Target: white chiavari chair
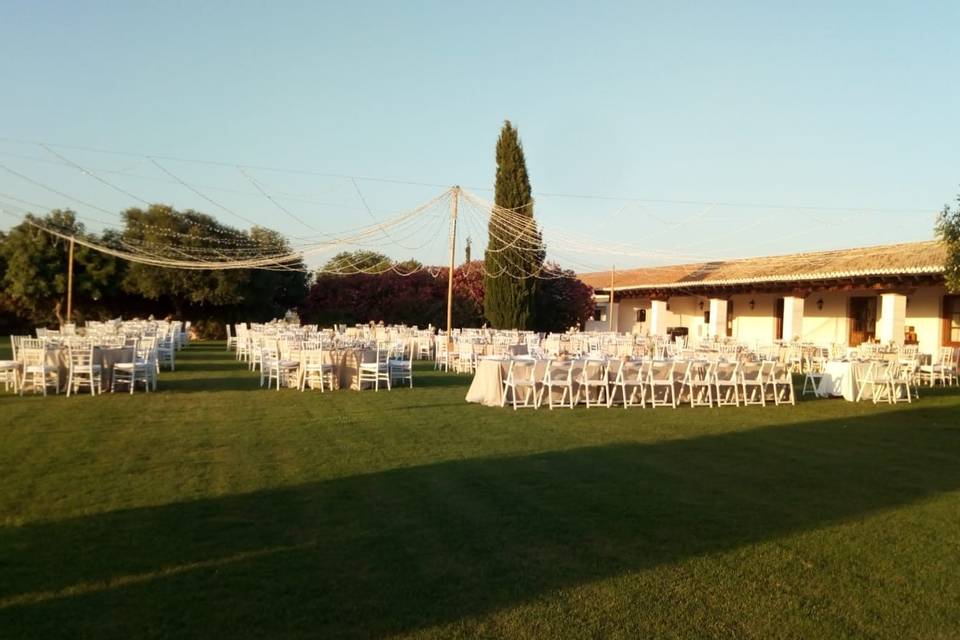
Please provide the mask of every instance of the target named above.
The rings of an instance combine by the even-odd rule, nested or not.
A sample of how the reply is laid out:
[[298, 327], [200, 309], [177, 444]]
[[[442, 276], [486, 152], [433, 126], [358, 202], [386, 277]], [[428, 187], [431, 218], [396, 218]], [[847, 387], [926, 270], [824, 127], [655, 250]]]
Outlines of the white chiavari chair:
[[34, 392], [41, 391], [43, 395], [47, 396], [47, 387], [52, 385], [59, 394], [59, 368], [47, 362], [47, 351], [43, 344], [42, 340], [24, 339], [21, 343], [19, 353], [22, 375], [19, 390], [21, 397], [28, 383]]
[[68, 354], [69, 364], [66, 395], [70, 396], [72, 392], [79, 392], [82, 387], [86, 386], [90, 391], [91, 396], [102, 392], [101, 383], [101, 365], [95, 362], [95, 349], [91, 344], [84, 345], [79, 343], [75, 345], [68, 345]]
[[[363, 389], [364, 383], [371, 383], [375, 391], [379, 391], [381, 381], [386, 384], [387, 390], [391, 390], [391, 383], [389, 371], [389, 346], [377, 341], [373, 354], [363, 351], [362, 360], [359, 365], [359, 377], [360, 389]], [[368, 359], [370, 355], [374, 356], [372, 360]]]
[[388, 359], [388, 375], [390, 379], [391, 389], [394, 384], [406, 381], [409, 383], [409, 387], [413, 388], [413, 363], [414, 353], [418, 348], [418, 342], [411, 338], [405, 342], [401, 341], [396, 344], [394, 349]]

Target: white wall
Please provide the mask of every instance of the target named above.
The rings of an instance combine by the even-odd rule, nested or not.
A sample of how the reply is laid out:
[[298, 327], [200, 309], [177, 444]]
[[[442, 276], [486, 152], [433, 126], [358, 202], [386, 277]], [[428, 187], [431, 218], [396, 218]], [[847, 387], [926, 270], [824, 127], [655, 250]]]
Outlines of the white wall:
[[[805, 306], [804, 331], [803, 339], [819, 344], [846, 343], [849, 337], [848, 300], [851, 295], [843, 292], [815, 291], [806, 298]], [[823, 309], [818, 309], [818, 300], [823, 300]]]
[[[850, 322], [847, 317], [850, 298], [876, 296], [879, 316], [879, 293], [874, 290], [814, 291], [804, 300], [803, 340], [825, 345], [836, 342], [846, 343], [850, 335]], [[776, 329], [775, 309], [777, 300], [782, 294], [757, 293], [733, 295], [733, 337], [749, 344], [768, 344], [774, 340]], [[943, 286], [919, 288], [907, 297], [906, 326], [914, 328], [920, 341], [920, 350], [925, 353], [935, 353], [941, 345], [943, 323], [941, 319], [944, 291]], [[685, 296], [674, 296], [669, 299], [666, 327], [687, 327], [694, 343], [707, 335], [707, 326], [703, 319], [703, 312], [710, 307], [707, 297]], [[647, 309], [647, 319], [650, 319], [650, 300], [646, 298], [622, 298], [615, 304], [618, 330], [647, 335], [648, 327], [635, 321], [637, 308]], [[610, 325], [606, 319], [600, 322], [587, 321], [587, 330], [607, 331]], [[823, 300], [823, 309], [816, 308], [818, 300]], [[597, 306], [605, 306], [606, 302], [599, 302]], [[703, 310], [699, 305], [702, 300], [704, 304]], [[749, 308], [753, 299], [754, 309]]]
[[937, 353], [943, 337], [942, 310], [943, 297], [946, 293], [943, 287], [925, 287], [918, 289], [914, 294], [907, 296], [906, 320], [905, 325], [914, 327], [918, 335], [921, 351], [925, 353]]
[[[775, 338], [776, 325], [775, 318], [775, 304], [778, 296], [770, 294], [757, 293], [759, 294], [745, 294], [733, 296], [733, 337], [748, 344], [770, 344]], [[754, 301], [754, 308], [750, 309], [750, 301]]]
[[[819, 344], [846, 343], [849, 337], [848, 305], [850, 297], [877, 296], [879, 309], [879, 293], [874, 290], [855, 290], [848, 292], [814, 291], [805, 298], [802, 340]], [[774, 340], [776, 327], [775, 310], [776, 301], [783, 294], [751, 293], [731, 296], [733, 304], [733, 337], [750, 345], [768, 344]], [[946, 290], [941, 286], [920, 288], [907, 297], [906, 326], [912, 326], [918, 335], [921, 352], [934, 353], [940, 347], [942, 336], [942, 300]], [[669, 298], [666, 327], [684, 326], [688, 328], [692, 343], [707, 336], [707, 326], [704, 322], [704, 311], [709, 308], [708, 297], [674, 296]], [[649, 322], [650, 302], [648, 298], [621, 298], [615, 305], [618, 331], [647, 335], [648, 327], [635, 321], [636, 309], [641, 308], [647, 309]], [[608, 331], [609, 323], [606, 319], [599, 322], [587, 321], [586, 330]], [[606, 302], [598, 302], [598, 307], [606, 307]], [[822, 309], [818, 308], [819, 299], [823, 301]], [[700, 301], [704, 301], [704, 309], [699, 308]], [[754, 301], [754, 308], [750, 309], [750, 300]]]
[[[651, 305], [649, 299], [635, 298], [623, 298], [618, 304], [619, 308], [618, 317], [618, 324], [620, 332], [645, 335], [648, 331]], [[648, 322], [644, 323], [636, 322], [637, 312], [640, 308], [646, 310]]]

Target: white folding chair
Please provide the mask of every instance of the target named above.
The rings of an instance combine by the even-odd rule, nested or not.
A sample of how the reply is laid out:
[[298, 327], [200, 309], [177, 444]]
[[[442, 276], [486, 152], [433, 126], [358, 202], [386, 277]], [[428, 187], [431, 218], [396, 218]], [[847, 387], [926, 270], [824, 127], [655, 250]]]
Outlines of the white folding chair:
[[732, 363], [716, 363], [713, 373], [713, 381], [715, 392], [715, 397], [717, 406], [739, 406], [740, 402], [740, 366], [738, 362]]
[[536, 377], [537, 360], [516, 358], [511, 360], [508, 369], [507, 375], [504, 382], [501, 406], [505, 406], [509, 396], [514, 410], [521, 408], [538, 408], [537, 400], [539, 393], [540, 381]]
[[579, 363], [580, 374], [577, 378], [578, 390], [578, 395], [582, 392], [584, 401], [587, 408], [591, 408], [591, 391], [596, 391], [596, 399], [592, 404], [598, 406], [608, 406], [609, 386], [608, 370], [606, 361], [599, 359], [585, 359]]
[[549, 408], [553, 409], [555, 405], [553, 394], [554, 389], [561, 389], [561, 398], [556, 402], [556, 406], [574, 408], [577, 400], [575, 386], [573, 362], [568, 360], [547, 359], [545, 365], [545, 369], [541, 387], [539, 391], [538, 405], [543, 406], [543, 395], [546, 394]]
[[664, 406], [677, 407], [677, 397], [675, 385], [675, 375], [676, 363], [673, 359], [665, 361], [655, 361], [651, 363], [648, 373], [647, 385], [650, 391], [650, 403], [652, 407]]

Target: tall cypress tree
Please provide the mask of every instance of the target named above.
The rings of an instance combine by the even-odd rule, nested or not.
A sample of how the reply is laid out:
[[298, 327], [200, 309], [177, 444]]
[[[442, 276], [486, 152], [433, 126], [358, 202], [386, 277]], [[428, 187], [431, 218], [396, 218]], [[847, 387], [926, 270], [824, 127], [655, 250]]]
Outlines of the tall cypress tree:
[[[531, 247], [530, 236], [535, 238], [535, 246], [540, 244], [539, 235], [534, 228], [532, 192], [523, 151], [517, 131], [508, 120], [504, 122], [496, 147], [497, 166], [495, 188], [495, 204], [511, 211], [512, 221], [506, 222], [495, 211], [490, 221], [488, 246], [485, 255], [486, 276], [485, 281], [484, 315], [493, 327], [508, 329], [529, 329], [533, 327], [537, 279], [533, 277], [522, 278], [517, 276], [538, 273], [545, 257], [542, 246]], [[528, 239], [523, 242], [515, 242], [518, 232], [511, 233], [505, 229], [517, 230], [517, 218], [528, 218], [530, 227], [524, 234]]]

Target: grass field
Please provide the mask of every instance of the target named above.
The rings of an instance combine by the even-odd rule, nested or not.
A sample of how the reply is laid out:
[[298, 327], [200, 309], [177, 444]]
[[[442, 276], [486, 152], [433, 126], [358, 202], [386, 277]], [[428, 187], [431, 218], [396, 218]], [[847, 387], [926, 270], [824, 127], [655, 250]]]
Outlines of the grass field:
[[468, 378], [419, 370], [413, 391], [313, 393], [258, 390], [256, 378], [225, 354], [222, 343], [205, 343], [181, 352], [176, 374], [163, 373], [160, 393], [90, 397], [0, 397], [0, 638], [157, 637], [395, 637], [950, 638], [960, 635], [960, 393], [925, 390], [919, 404], [895, 407], [813, 400], [782, 408], [509, 411], [465, 404]]

